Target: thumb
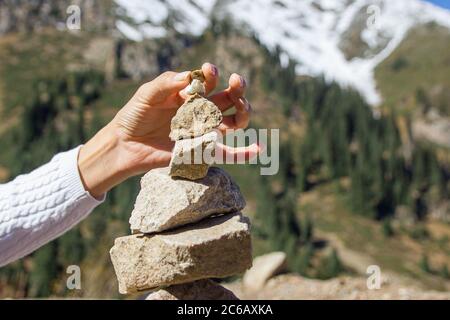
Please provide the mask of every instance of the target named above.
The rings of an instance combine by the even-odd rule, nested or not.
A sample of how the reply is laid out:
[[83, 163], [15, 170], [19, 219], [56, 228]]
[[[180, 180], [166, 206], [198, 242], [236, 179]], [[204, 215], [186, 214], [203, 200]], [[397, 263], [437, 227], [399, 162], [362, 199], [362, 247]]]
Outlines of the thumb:
[[186, 71], [179, 73], [168, 71], [160, 75], [156, 78], [150, 82], [143, 84], [138, 90], [140, 97], [144, 99], [148, 102], [159, 102], [163, 101], [173, 94], [177, 93], [188, 85], [190, 81], [190, 71]]
[[243, 147], [232, 147], [225, 145], [221, 143], [217, 143], [215, 151], [215, 163], [220, 164], [243, 164], [253, 159], [259, 155], [266, 148], [262, 144], [258, 144], [254, 143], [249, 146]]

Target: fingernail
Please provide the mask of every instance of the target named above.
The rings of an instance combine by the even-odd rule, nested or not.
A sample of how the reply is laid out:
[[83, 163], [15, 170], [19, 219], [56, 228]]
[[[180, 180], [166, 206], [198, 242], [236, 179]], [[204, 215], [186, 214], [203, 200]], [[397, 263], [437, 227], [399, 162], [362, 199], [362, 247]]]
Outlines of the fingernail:
[[247, 112], [251, 111], [250, 110], [250, 105], [246, 98], [242, 97], [240, 98], [239, 99], [240, 103], [244, 105], [246, 113]]
[[180, 73], [179, 73], [173, 78], [177, 81], [182, 81], [186, 80], [189, 75], [190, 75], [190, 71], [185, 71]]
[[240, 85], [242, 88], [246, 86], [246, 81], [241, 75], [240, 77]]
[[212, 64], [210, 64], [210, 69], [213, 76], [217, 76], [218, 74], [218, 70], [216, 66]]

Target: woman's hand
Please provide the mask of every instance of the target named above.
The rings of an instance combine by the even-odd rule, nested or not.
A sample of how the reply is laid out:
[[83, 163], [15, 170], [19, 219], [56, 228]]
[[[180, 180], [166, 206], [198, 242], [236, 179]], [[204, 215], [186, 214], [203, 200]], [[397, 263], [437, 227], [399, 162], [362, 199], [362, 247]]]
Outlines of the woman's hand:
[[[191, 73], [187, 71], [182, 73], [168, 72], [164, 73], [152, 81], [141, 86], [130, 100], [117, 114], [114, 119], [81, 148], [78, 161], [80, 173], [85, 187], [94, 197], [98, 197], [129, 177], [148, 171], [154, 168], [167, 166], [171, 157], [171, 151], [174, 144], [169, 138], [171, 120], [177, 110], [183, 103], [186, 96], [183, 90], [189, 83]], [[229, 87], [225, 90], [209, 97], [223, 112], [235, 105], [236, 111], [235, 115], [225, 116], [219, 130], [246, 128], [249, 122], [251, 108], [244, 96], [246, 84], [245, 79], [237, 74], [232, 74], [229, 80]], [[206, 96], [215, 89], [218, 81], [218, 71], [216, 67], [208, 62], [201, 67], [206, 79], [205, 84]], [[223, 148], [224, 153], [254, 153], [258, 151], [253, 147], [249, 149], [240, 149]]]

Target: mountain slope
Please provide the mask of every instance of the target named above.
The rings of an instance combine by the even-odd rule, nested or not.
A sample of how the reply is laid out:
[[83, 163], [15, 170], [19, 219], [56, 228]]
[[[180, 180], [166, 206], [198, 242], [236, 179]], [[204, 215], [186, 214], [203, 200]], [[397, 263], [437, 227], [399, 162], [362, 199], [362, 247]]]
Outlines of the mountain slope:
[[[375, 75], [381, 93], [385, 98], [386, 105], [395, 106], [400, 110], [405, 109], [414, 110], [421, 107], [425, 109], [431, 106], [444, 116], [450, 117], [450, 33], [448, 29], [435, 25], [430, 24], [412, 29], [408, 34], [405, 39], [391, 55], [376, 68]], [[427, 93], [427, 97], [419, 98], [424, 101], [417, 101], [417, 96], [420, 91]]]
[[137, 41], [147, 38], [162, 37], [166, 34], [168, 25], [173, 26], [178, 32], [199, 35], [205, 30], [212, 18], [221, 19], [228, 18], [238, 26], [242, 26], [258, 37], [263, 44], [272, 49], [280, 47], [283, 60], [286, 64], [289, 58], [297, 61], [297, 74], [314, 76], [323, 75], [329, 80], [335, 80], [342, 85], [354, 87], [363, 94], [369, 103], [377, 105], [382, 102], [374, 77], [374, 69], [389, 56], [401, 43], [411, 28], [431, 21], [450, 29], [450, 12], [419, 0], [399, 0], [395, 1], [379, 0], [311, 0], [305, 1], [285, 0], [281, 1], [261, 0], [253, 1], [239, 0], [217, 1], [197, 0], [167, 1], [153, 0], [144, 2], [133, 0], [116, 0], [124, 18], [118, 20], [116, 26], [127, 37]]

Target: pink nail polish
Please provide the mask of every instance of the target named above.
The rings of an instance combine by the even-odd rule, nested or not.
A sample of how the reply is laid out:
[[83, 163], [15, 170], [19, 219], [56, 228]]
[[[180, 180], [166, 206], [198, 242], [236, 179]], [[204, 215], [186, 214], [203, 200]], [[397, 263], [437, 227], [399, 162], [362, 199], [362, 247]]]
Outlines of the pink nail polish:
[[211, 71], [213, 76], [217, 76], [218, 72], [218, 70], [216, 66], [211, 64], [210, 67]]
[[246, 85], [246, 81], [241, 75], [240, 78], [240, 85], [241, 87], [245, 87]]

